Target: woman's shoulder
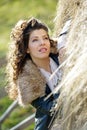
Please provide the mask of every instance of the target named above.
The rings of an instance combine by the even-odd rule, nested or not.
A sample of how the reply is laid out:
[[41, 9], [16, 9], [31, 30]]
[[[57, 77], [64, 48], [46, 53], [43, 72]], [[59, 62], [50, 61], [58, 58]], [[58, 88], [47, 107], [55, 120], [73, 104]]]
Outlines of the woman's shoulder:
[[45, 94], [45, 90], [46, 84], [44, 77], [43, 77], [38, 69], [32, 62], [33, 61], [28, 60], [25, 65], [22, 72], [20, 73], [17, 81], [18, 91], [18, 96], [19, 104], [23, 105], [27, 105], [40, 96], [44, 95]]

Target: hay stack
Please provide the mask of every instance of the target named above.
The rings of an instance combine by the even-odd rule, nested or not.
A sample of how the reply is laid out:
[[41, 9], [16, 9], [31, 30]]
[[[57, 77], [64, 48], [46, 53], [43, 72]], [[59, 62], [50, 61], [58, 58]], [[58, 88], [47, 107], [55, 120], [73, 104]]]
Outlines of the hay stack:
[[55, 26], [55, 35], [58, 36], [65, 22], [69, 19], [71, 19], [71, 26], [69, 32], [67, 36], [66, 53], [66, 62], [64, 66], [64, 73], [60, 86], [62, 86], [61, 90], [61, 94], [59, 99], [58, 100], [58, 108], [60, 111], [54, 125], [52, 129], [57, 130], [87, 130], [87, 0], [60, 0], [58, 6], [57, 15], [55, 21], [56, 25]]

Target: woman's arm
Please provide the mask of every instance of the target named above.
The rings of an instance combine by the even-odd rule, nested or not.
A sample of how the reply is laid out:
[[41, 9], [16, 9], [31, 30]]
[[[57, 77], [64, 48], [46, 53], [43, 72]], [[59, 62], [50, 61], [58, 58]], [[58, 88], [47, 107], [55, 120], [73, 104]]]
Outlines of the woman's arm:
[[[52, 99], [52, 101], [50, 96], [47, 100], [45, 96], [38, 98], [31, 103], [33, 107], [34, 106], [37, 110], [38, 108], [41, 112], [42, 110], [42, 113], [47, 114], [51, 116], [53, 112], [54, 111], [56, 110], [52, 108], [55, 108], [57, 103], [56, 99]], [[58, 94], [59, 95], [55, 97], [57, 97], [60, 95]], [[45, 99], [46, 99], [46, 100], [45, 101]]]
[[57, 42], [58, 40], [57, 45], [57, 46], [59, 54], [59, 59], [60, 65], [65, 59], [65, 51], [66, 51], [65, 47], [67, 40], [67, 34], [69, 30], [71, 24], [71, 20], [68, 20], [65, 24], [59, 36]]

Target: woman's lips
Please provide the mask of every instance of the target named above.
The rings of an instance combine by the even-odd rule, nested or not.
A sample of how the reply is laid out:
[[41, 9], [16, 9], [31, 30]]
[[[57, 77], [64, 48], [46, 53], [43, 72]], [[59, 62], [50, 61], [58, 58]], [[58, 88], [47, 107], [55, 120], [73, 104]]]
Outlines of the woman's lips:
[[38, 51], [41, 52], [43, 53], [47, 51], [47, 48], [42, 48]]

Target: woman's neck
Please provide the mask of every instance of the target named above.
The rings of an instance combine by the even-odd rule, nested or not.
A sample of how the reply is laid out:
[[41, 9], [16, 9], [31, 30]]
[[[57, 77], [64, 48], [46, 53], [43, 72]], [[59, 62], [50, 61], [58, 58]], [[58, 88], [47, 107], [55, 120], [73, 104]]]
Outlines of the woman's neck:
[[48, 58], [40, 59], [41, 60], [36, 59], [32, 61], [37, 65], [38, 68], [42, 68], [47, 71], [51, 73], [50, 60], [49, 56]]

